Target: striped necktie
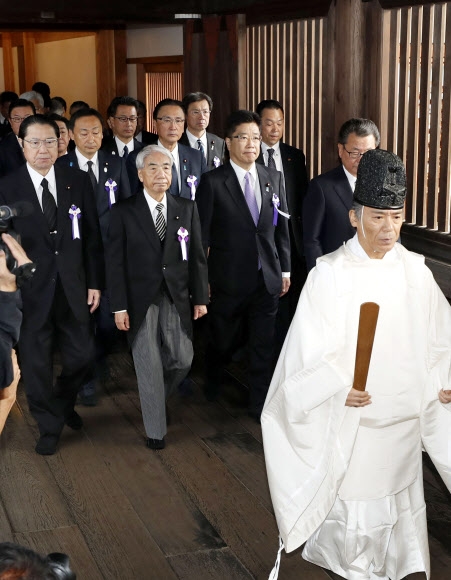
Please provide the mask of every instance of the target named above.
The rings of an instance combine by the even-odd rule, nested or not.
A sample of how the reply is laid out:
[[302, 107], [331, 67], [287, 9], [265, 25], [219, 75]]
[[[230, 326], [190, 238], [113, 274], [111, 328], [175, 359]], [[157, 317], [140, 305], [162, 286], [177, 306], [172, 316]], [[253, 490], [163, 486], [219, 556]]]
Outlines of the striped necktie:
[[205, 158], [205, 152], [201, 139], [197, 139], [198, 149], [202, 154]]
[[268, 154], [268, 165], [266, 165], [270, 168], [276, 169], [276, 165], [274, 157], [275, 150], [272, 148], [270, 148], [267, 150]]
[[155, 225], [157, 233], [161, 241], [163, 242], [165, 237], [166, 231], [166, 224], [163, 213], [162, 213], [164, 206], [161, 202], [156, 205], [157, 214], [155, 222]]

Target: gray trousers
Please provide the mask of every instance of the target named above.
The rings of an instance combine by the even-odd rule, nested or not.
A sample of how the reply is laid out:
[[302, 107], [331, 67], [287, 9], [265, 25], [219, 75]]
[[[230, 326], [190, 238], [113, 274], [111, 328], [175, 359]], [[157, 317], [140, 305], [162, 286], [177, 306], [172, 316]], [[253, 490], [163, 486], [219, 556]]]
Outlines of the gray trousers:
[[146, 316], [132, 344], [132, 351], [137, 379], [144, 425], [147, 437], [157, 439], [163, 439], [167, 432], [165, 404], [166, 399], [188, 374], [191, 366], [193, 355], [193, 347], [191, 341], [183, 330], [178, 312], [167, 296], [163, 294], [158, 305], [152, 304], [147, 311]]

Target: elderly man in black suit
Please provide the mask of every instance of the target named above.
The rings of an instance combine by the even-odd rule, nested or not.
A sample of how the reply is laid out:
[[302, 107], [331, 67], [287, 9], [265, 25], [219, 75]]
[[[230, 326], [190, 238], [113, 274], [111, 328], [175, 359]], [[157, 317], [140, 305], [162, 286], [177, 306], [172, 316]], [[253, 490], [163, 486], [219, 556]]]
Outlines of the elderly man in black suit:
[[[170, 99], [164, 99], [157, 104], [153, 112], [154, 127], [158, 135], [157, 144], [166, 149], [173, 159], [171, 186], [169, 192], [173, 196], [178, 196], [193, 200], [202, 175], [206, 170], [206, 160], [199, 151], [178, 143], [183, 131], [185, 120], [185, 115], [181, 101]], [[139, 190], [140, 186], [136, 166], [136, 160], [137, 152], [127, 158], [127, 168], [129, 176], [131, 189], [133, 193]]]
[[121, 96], [113, 98], [107, 110], [107, 122], [112, 134], [104, 138], [102, 144], [102, 149], [108, 152], [123, 157], [126, 161], [129, 154], [142, 148], [142, 144], [135, 139], [134, 137], [137, 126], [138, 112], [138, 102], [130, 96]]
[[235, 350], [241, 346], [239, 340], [244, 331], [248, 339], [249, 362], [248, 383], [250, 390], [249, 414], [259, 422], [271, 376], [275, 320], [280, 296], [285, 295], [290, 285], [290, 245], [287, 218], [278, 211], [287, 212], [283, 179], [280, 172], [255, 163], [260, 151], [260, 118], [255, 112], [237, 110], [228, 117], [226, 131], [226, 143], [230, 156], [230, 162], [204, 175], [197, 193], [197, 201], [201, 222], [204, 247], [208, 253], [209, 278], [211, 294], [209, 313], [210, 333], [206, 356], [207, 372], [206, 396], [210, 399], [217, 397], [223, 367]]
[[353, 198], [358, 166], [362, 156], [366, 151], [377, 148], [380, 142], [380, 133], [374, 122], [368, 119], [352, 118], [344, 123], [340, 129], [338, 139], [338, 154], [341, 161], [341, 165], [330, 171], [318, 176], [311, 181], [303, 204], [304, 247], [307, 269], [311, 270], [315, 265], [318, 257], [334, 251], [355, 235], [355, 230], [349, 222], [349, 212], [352, 206]]
[[290, 217], [288, 224], [290, 237], [291, 255], [291, 279], [290, 292], [280, 300], [276, 328], [276, 338], [279, 352], [282, 345], [296, 309], [298, 300], [307, 274], [305, 263], [303, 247], [302, 216], [302, 205], [307, 190], [308, 184], [305, 156], [301, 150], [282, 142], [284, 130], [284, 113], [282, 105], [276, 100], [268, 99], [260, 102], [256, 108], [256, 112], [261, 118], [261, 128], [262, 140], [261, 151], [257, 161], [282, 173], [284, 181], [288, 210]]
[[127, 331], [134, 359], [148, 448], [161, 450], [165, 445], [166, 424], [165, 399], [189, 372], [193, 354], [191, 335], [192, 300], [194, 307], [194, 320], [206, 314], [208, 298], [207, 265], [202, 246], [200, 225], [195, 202], [168, 194], [172, 177], [172, 155], [161, 146], [149, 145], [139, 152], [136, 162], [142, 189], [134, 196], [115, 205], [112, 210], [107, 251], [107, 280], [112, 308], [118, 329]]
[[[88, 108], [79, 110], [71, 117], [69, 134], [76, 146], [74, 150], [58, 160], [57, 164], [81, 170], [87, 172], [93, 187], [103, 244], [106, 248], [111, 207], [115, 202], [130, 197], [130, 187], [124, 159], [100, 149], [103, 135], [102, 129], [103, 123], [100, 113], [96, 109]], [[110, 307], [107, 291], [103, 288], [99, 307], [95, 314], [96, 328], [96, 376], [106, 371], [106, 356], [111, 349], [118, 333]], [[95, 406], [97, 399], [93, 379], [83, 387], [80, 393], [80, 401], [87, 406]]]
[[11, 103], [9, 110], [9, 121], [13, 132], [6, 135], [0, 143], [0, 177], [6, 176], [25, 164], [25, 158], [18, 139], [18, 135], [22, 121], [27, 118], [35, 114], [35, 108], [33, 103], [24, 99], [19, 99]]
[[215, 168], [224, 163], [225, 143], [223, 139], [216, 135], [206, 131], [210, 121], [210, 117], [213, 107], [213, 103], [210, 95], [200, 92], [186, 94], [182, 102], [186, 117], [186, 129], [183, 133], [180, 139], [181, 144], [200, 150], [206, 161], [207, 171]]
[[[92, 186], [86, 173], [54, 165], [57, 158], [58, 125], [54, 122], [40, 115], [35, 115], [24, 120], [20, 128], [19, 137], [27, 164], [0, 180], [0, 204], [10, 205], [18, 201], [28, 201], [35, 210], [30, 216], [13, 218], [14, 229], [20, 234], [23, 248], [37, 267], [33, 279], [22, 286], [23, 321], [19, 343], [22, 373], [30, 410], [39, 427], [40, 438], [36, 446], [36, 453], [47, 455], [54, 454], [65, 423], [73, 429], [82, 428], [82, 419], [73, 409], [79, 388], [91, 374], [94, 361], [94, 344], [90, 313], [98, 307], [103, 280], [103, 251]], [[56, 343], [61, 354], [62, 370], [54, 386], [52, 356]]]

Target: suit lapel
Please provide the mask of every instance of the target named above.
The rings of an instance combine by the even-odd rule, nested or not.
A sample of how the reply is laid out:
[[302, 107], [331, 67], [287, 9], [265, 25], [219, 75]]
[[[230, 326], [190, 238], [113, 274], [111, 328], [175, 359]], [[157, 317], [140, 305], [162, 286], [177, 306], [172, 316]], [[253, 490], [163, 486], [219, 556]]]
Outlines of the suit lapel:
[[183, 222], [183, 216], [180, 214], [184, 211], [179, 205], [177, 198], [167, 194], [167, 227], [164, 245], [164, 256], [168, 255], [175, 240], [177, 240], [177, 232], [180, 227], [183, 227], [188, 230], [188, 235], [190, 235], [188, 224]]
[[[50, 243], [50, 236], [48, 224], [44, 215], [36, 193], [36, 191], [26, 166], [25, 165], [20, 168], [21, 176], [20, 181], [18, 179], [18, 188], [20, 191], [20, 198], [30, 202], [33, 206], [34, 210], [32, 216], [33, 220], [42, 231]], [[23, 185], [20, 184], [21, 180]]]
[[238, 208], [240, 216], [241, 214], [254, 228], [255, 226], [254, 221], [251, 214], [245, 198], [243, 192], [235, 172], [233, 168], [230, 164], [224, 166], [226, 171], [226, 175], [224, 183], [232, 198]]
[[57, 231], [56, 238], [58, 243], [61, 239], [65, 230], [68, 226], [72, 229], [72, 222], [69, 214], [69, 210], [73, 202], [72, 188], [73, 184], [71, 180], [72, 176], [72, 173], [68, 171], [63, 171], [59, 166], [55, 166], [55, 174], [57, 193]]
[[334, 183], [334, 189], [338, 197], [347, 209], [347, 211], [352, 203], [353, 197], [353, 193], [347, 177], [342, 167], [340, 167], [337, 177], [338, 177], [337, 182]]
[[207, 167], [215, 167], [214, 163], [214, 159], [216, 155], [219, 159], [219, 157], [218, 153], [214, 139], [212, 139], [212, 134], [208, 133], [206, 134], [207, 138]]
[[274, 191], [273, 186], [270, 175], [268, 173], [267, 168], [263, 165], [257, 164], [256, 167], [259, 180], [262, 202], [260, 213], [259, 223], [264, 220], [269, 218], [268, 217], [270, 214], [272, 219], [273, 212], [272, 197]]

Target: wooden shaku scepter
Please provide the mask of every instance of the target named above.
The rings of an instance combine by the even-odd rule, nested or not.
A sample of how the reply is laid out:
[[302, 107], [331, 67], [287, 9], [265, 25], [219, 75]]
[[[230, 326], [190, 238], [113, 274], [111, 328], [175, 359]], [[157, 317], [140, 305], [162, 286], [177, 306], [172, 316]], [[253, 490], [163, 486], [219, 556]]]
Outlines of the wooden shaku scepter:
[[360, 391], [365, 391], [372, 351], [379, 311], [379, 305], [372, 302], [361, 303], [356, 355], [353, 388]]

